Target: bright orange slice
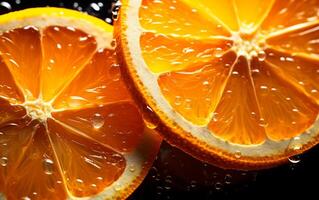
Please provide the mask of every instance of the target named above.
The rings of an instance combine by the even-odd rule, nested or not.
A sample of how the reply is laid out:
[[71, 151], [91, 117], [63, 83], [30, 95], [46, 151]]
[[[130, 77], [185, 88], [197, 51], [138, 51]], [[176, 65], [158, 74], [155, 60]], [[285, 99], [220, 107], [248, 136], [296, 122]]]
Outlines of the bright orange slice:
[[212, 0], [124, 0], [119, 19], [116, 24], [117, 50], [124, 57], [125, 71], [128, 81], [134, 85], [134, 93], [142, 102], [143, 106], [148, 105], [154, 112], [153, 123], [158, 124], [158, 128], [170, 143], [175, 145], [199, 159], [228, 168], [258, 168], [269, 167], [286, 161], [288, 157], [303, 152], [318, 143], [319, 79], [319, 0], [290, 1], [274, 0], [226, 0], [222, 1]]
[[129, 96], [121, 77], [114, 49], [110, 45], [112, 38], [112, 27], [101, 21], [85, 14], [64, 9], [48, 8], [35, 8], [0, 16], [0, 167], [0, 193], [8, 199], [72, 199], [81, 197], [99, 199], [124, 199], [137, 187], [146, 174], [159, 148], [160, 138], [153, 132], [144, 127], [141, 115]]

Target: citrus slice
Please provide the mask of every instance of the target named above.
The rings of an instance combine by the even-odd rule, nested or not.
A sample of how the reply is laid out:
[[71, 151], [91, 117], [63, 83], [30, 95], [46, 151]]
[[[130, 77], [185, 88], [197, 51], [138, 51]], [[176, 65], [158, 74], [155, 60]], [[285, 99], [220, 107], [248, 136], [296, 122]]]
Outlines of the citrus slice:
[[112, 41], [112, 27], [100, 20], [82, 13], [59, 8], [33, 8], [0, 16], [0, 150], [0, 193], [8, 199], [77, 199], [81, 197], [97, 199], [124, 199], [136, 188], [145, 176], [155, 157], [161, 141], [160, 137], [154, 132], [144, 126], [142, 118], [137, 108], [133, 102], [122, 80], [114, 49], [110, 45]]
[[140, 101], [142, 107], [146, 105], [153, 111], [151, 123], [155, 124], [169, 142], [194, 156], [207, 162], [229, 168], [242, 168], [247, 169], [268, 167], [285, 162], [289, 156], [301, 153], [318, 143], [318, 139], [319, 67], [319, 29], [319, 1], [315, 0], [290, 1], [272, 0], [265, 1], [233, 0], [217, 1], [193, 0], [123, 0], [119, 18], [116, 22], [117, 51], [123, 56], [124, 71], [127, 82], [131, 84], [135, 95]]

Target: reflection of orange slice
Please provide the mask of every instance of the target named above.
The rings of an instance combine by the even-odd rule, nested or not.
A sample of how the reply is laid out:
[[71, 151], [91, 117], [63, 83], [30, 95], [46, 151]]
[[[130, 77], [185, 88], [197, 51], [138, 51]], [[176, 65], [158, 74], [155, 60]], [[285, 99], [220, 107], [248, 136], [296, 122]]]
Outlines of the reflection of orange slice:
[[63, 199], [75, 197], [89, 197], [103, 199], [125, 198], [135, 189], [145, 176], [159, 148], [160, 139], [149, 130], [144, 127], [142, 118], [129, 96], [120, 75], [119, 66], [116, 61], [114, 51], [110, 46], [112, 39], [112, 27], [99, 20], [84, 14], [63, 9], [47, 8], [36, 8], [0, 16], [0, 50], [1, 56], [0, 67], [0, 191], [9, 199]]
[[291, 1], [271, 0], [267, 1], [259, 0], [254, 1], [244, 0], [207, 1], [203, 0], [123, 0], [123, 6], [117, 23], [116, 36], [118, 40], [118, 51], [125, 59], [125, 71], [127, 78], [135, 87], [134, 94], [154, 111], [153, 115], [159, 119], [152, 118], [168, 141], [194, 156], [206, 161], [229, 168], [262, 168], [285, 162], [289, 156], [300, 153], [318, 143], [318, 125], [317, 121], [319, 97], [319, 41], [319, 17], [318, 12], [319, 4], [318, 0]]

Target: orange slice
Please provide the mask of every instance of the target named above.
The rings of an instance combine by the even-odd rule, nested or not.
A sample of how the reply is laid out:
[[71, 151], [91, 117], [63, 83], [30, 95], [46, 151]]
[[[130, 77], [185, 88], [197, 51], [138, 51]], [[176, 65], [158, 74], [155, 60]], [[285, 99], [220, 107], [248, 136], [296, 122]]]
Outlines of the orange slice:
[[115, 33], [118, 45], [117, 50], [123, 57], [123, 71], [142, 107], [147, 105], [153, 112], [148, 119], [155, 124], [169, 142], [201, 160], [227, 168], [239, 168], [250, 169], [270, 167], [285, 162], [289, 156], [301, 153], [318, 143], [318, 139], [319, 67], [319, 28], [319, 2], [315, 0], [291, 1], [271, 0], [267, 1], [259, 0], [254, 1], [244, 0], [207, 1], [201, 0], [123, 0], [119, 18], [116, 23]]
[[144, 126], [142, 118], [137, 108], [134, 104], [122, 80], [114, 49], [110, 45], [112, 41], [112, 27], [100, 20], [82, 13], [59, 8], [35, 8], [0, 16], [0, 170], [0, 188], [1, 196], [10, 199], [76, 199], [80, 198], [105, 199], [125, 199], [142, 181], [153, 161], [159, 148], [161, 140], [154, 132]]

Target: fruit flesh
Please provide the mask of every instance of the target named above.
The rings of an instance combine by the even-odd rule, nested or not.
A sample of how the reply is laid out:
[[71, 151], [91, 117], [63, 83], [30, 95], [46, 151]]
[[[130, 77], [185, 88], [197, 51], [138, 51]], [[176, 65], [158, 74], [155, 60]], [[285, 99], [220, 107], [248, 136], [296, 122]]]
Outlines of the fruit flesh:
[[53, 196], [57, 199], [63, 199], [68, 194], [77, 197], [91, 196], [100, 192], [119, 178], [126, 167], [126, 162], [124, 154], [134, 150], [143, 134], [144, 128], [142, 119], [137, 109], [132, 103], [129, 94], [122, 81], [113, 50], [103, 49], [97, 49], [95, 39], [91, 36], [79, 30], [69, 27], [50, 26], [41, 31], [34, 27], [19, 28], [1, 34], [0, 47], [1, 59], [0, 71], [6, 75], [0, 77], [0, 165], [0, 189], [9, 198], [19, 198], [46, 199]]
[[[245, 0], [223, 1], [223, 3], [212, 1], [203, 3], [203, 1], [143, 0], [139, 13], [142, 30], [140, 41], [143, 57], [151, 72], [158, 76], [158, 83], [163, 95], [173, 110], [177, 111], [184, 119], [196, 126], [207, 126], [211, 133], [223, 140], [233, 143], [246, 145], [263, 143], [268, 139], [275, 141], [279, 141], [292, 138], [307, 131], [316, 120], [318, 113], [318, 87], [317, 82], [319, 68], [317, 47], [319, 18], [316, 11], [319, 7], [319, 2], [315, 0], [291, 1], [256, 1], [249, 3]], [[216, 63], [216, 49], [219, 50], [217, 57], [222, 57], [232, 52], [238, 56], [232, 64], [223, 61], [224, 67]], [[191, 10], [196, 10], [196, 14], [189, 22], [189, 26], [180, 25]], [[198, 31], [212, 26], [210, 37]], [[202, 48], [189, 53], [180, 49], [193, 49]], [[175, 61], [180, 58], [180, 65], [174, 65]], [[180, 8], [185, 8], [185, 13], [179, 12]], [[221, 29], [214, 29], [217, 23]], [[204, 59], [198, 59], [206, 52]], [[215, 39], [215, 43], [211, 44], [211, 38]], [[170, 20], [167, 29], [163, 29]], [[173, 48], [176, 53], [172, 56]], [[154, 13], [163, 13], [155, 16]], [[230, 70], [229, 65], [233, 66]]]

